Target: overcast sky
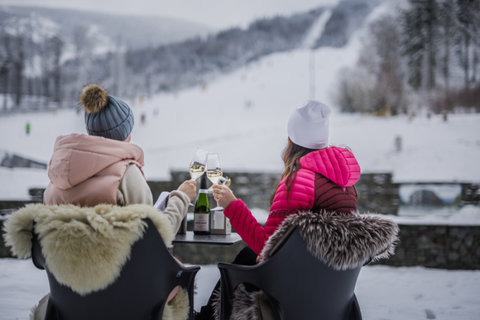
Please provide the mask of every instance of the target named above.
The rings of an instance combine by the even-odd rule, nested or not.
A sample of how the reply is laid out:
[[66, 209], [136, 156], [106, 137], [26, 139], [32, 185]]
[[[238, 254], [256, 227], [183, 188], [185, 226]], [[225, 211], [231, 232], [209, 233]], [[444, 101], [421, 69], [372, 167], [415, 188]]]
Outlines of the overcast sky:
[[10, 4], [11, 5], [30, 5], [50, 7], [69, 8], [103, 12], [115, 14], [153, 15], [175, 17], [197, 22], [216, 28], [223, 28], [235, 25], [245, 26], [250, 22], [256, 18], [281, 14], [288, 14], [303, 11], [323, 5], [330, 5], [338, 2], [338, 0], [127, 0], [7, 0], [0, 0], [0, 5]]

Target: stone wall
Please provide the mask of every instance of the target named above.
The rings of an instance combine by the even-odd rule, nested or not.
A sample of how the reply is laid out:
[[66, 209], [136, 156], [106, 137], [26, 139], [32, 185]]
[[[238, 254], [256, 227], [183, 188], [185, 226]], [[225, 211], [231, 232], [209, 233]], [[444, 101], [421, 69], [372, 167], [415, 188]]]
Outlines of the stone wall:
[[[260, 208], [268, 210], [270, 206], [270, 197], [278, 183], [280, 173], [250, 172], [227, 172], [229, 171], [223, 173], [232, 179], [232, 183], [230, 187], [236, 196], [244, 200], [249, 207], [254, 208]], [[184, 181], [190, 178], [189, 174], [187, 172], [177, 171], [171, 171], [171, 177], [172, 185], [175, 188]]]
[[358, 194], [358, 210], [361, 212], [367, 212], [397, 215], [400, 202], [399, 193], [399, 185], [392, 182], [392, 173], [362, 173], [360, 179], [355, 186]]
[[462, 183], [462, 185], [461, 205], [480, 205], [480, 183]]
[[400, 227], [400, 240], [397, 246], [395, 255], [389, 259], [380, 261], [379, 263], [394, 266], [421, 266], [446, 269], [480, 269], [480, 225], [474, 226], [434, 225], [412, 225], [402, 224]]
[[[398, 191], [399, 185], [392, 182], [392, 175], [389, 173], [380, 173], [370, 174], [366, 173], [361, 175], [360, 179], [356, 186], [359, 197], [358, 209], [364, 212], [371, 212], [384, 213], [396, 215], [398, 211], [399, 199]], [[270, 204], [270, 198], [279, 182], [280, 173], [274, 172], [224, 172], [224, 174], [232, 179], [232, 183], [230, 187], [236, 196], [244, 201], [249, 208], [260, 208], [268, 211]], [[155, 200], [162, 191], [169, 190], [173, 190], [184, 181], [190, 178], [187, 172], [181, 171], [171, 171], [171, 181], [167, 182], [149, 182]]]
[[[480, 270], [480, 226], [421, 225], [411, 225], [401, 224], [400, 229], [400, 240], [397, 245], [395, 255], [387, 260], [382, 260], [376, 263], [393, 266], [420, 266], [447, 269], [457, 269]], [[219, 262], [232, 262], [237, 253], [246, 245], [242, 242], [231, 246], [213, 245], [206, 245], [176, 244], [174, 248], [174, 254], [186, 263], [195, 264], [215, 264]], [[9, 250], [5, 247], [3, 241], [0, 241], [0, 257], [11, 257]], [[2, 228], [4, 220], [0, 219], [0, 228]]]
[[[359, 197], [358, 209], [362, 212], [372, 212], [396, 215], [400, 204], [399, 191], [400, 184], [392, 182], [392, 173], [363, 173], [356, 185], [356, 187]], [[242, 198], [250, 208], [259, 208], [268, 210], [270, 205], [270, 198], [279, 181], [280, 173], [272, 172], [225, 172], [224, 174], [232, 178], [232, 184], [230, 187], [237, 197]], [[148, 184], [152, 191], [153, 197], [155, 200], [162, 191], [170, 191], [175, 189], [184, 181], [190, 178], [186, 171], [177, 171], [173, 170], [169, 181], [148, 181]], [[480, 205], [480, 184], [472, 183], [460, 183], [462, 187], [461, 205]], [[42, 202], [43, 189], [38, 188], [29, 190], [32, 200], [28, 201], [0, 201], [0, 210], [8, 208], [16, 208], [30, 202]]]
[[[397, 245], [395, 255], [386, 260], [381, 260], [373, 264], [378, 264], [394, 266], [419, 266], [446, 269], [480, 270], [480, 226], [414, 225], [400, 225], [400, 240]], [[174, 253], [184, 261], [193, 264], [215, 264], [219, 262], [232, 262], [235, 256], [246, 244], [241, 243], [234, 246], [175, 245]]]
[[[396, 255], [390, 259], [379, 263], [395, 266], [420, 266], [451, 269], [480, 269], [480, 226], [422, 225], [406, 225], [400, 225], [400, 241], [397, 247]], [[374, 174], [362, 174], [360, 181], [356, 185], [359, 196], [359, 210], [365, 212], [373, 212], [393, 214], [397, 213], [400, 200], [398, 194], [399, 184], [393, 183], [391, 173], [376, 173]], [[279, 173], [225, 172], [226, 176], [233, 178], [231, 187], [235, 194], [246, 202], [249, 207], [269, 210], [269, 199], [278, 182]], [[241, 243], [234, 246], [219, 246], [215, 247], [200, 245], [195, 246], [187, 245], [177, 245], [174, 251], [183, 261], [195, 264], [209, 264], [221, 261], [226, 262], [232, 261], [233, 258], [245, 244]], [[185, 180], [189, 179], [188, 172], [171, 171], [171, 181], [148, 181], [155, 200], [161, 192], [175, 189]], [[461, 204], [480, 205], [480, 184], [470, 183], [462, 183], [462, 194]], [[41, 190], [37, 190], [31, 194], [35, 201], [0, 201], [0, 228], [3, 223], [1, 216], [28, 203], [40, 201]], [[8, 250], [4, 247], [3, 236], [0, 240], [0, 257], [10, 256]]]

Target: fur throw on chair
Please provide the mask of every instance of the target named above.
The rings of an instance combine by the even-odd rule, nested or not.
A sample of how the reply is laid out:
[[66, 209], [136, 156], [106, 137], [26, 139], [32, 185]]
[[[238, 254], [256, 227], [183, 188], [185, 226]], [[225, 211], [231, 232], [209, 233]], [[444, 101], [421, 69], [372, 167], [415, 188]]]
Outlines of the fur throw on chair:
[[[122, 207], [107, 205], [98, 205], [94, 207], [81, 207], [70, 205], [48, 206], [37, 204], [28, 206], [15, 212], [5, 223], [5, 242], [15, 256], [28, 259], [31, 255], [33, 231], [38, 235], [47, 266], [58, 282], [69, 287], [74, 291], [81, 295], [104, 289], [115, 281], [119, 276], [122, 268], [129, 258], [132, 244], [142, 238], [147, 225], [143, 219], [148, 218], [153, 222], [167, 247], [172, 247], [172, 241], [175, 235], [169, 219], [155, 208], [145, 205], [133, 205]], [[169, 305], [182, 305], [186, 318], [188, 307], [188, 299], [186, 294], [180, 294], [174, 299], [181, 298], [185, 303], [172, 303], [166, 306], [165, 313], [178, 314], [176, 310], [166, 310]]]
[[[259, 257], [262, 262], [268, 260], [288, 237], [295, 227], [299, 230], [306, 243], [308, 251], [321, 261], [336, 270], [343, 270], [355, 268], [371, 261], [386, 258], [393, 254], [395, 245], [398, 240], [398, 225], [394, 222], [379, 215], [373, 215], [354, 213], [347, 214], [343, 213], [327, 212], [316, 213], [310, 212], [306, 212], [289, 216], [267, 241]], [[238, 320], [253, 320], [265, 318], [262, 305], [251, 305], [255, 301], [265, 301], [263, 291], [248, 291], [241, 283], [235, 291], [231, 319]], [[220, 293], [215, 291], [216, 299], [214, 306], [216, 319], [219, 319], [220, 305], [219, 299]]]
[[282, 242], [293, 225], [300, 229], [300, 233], [306, 242], [308, 250], [317, 258], [336, 270], [344, 270], [354, 268], [371, 260], [377, 260], [388, 257], [393, 254], [398, 232], [398, 225], [394, 222], [378, 215], [371, 215], [355, 213], [346, 214], [331, 212], [324, 212], [318, 213], [306, 212], [301, 214], [289, 216], [267, 241], [260, 255], [260, 261], [266, 261], [274, 252], [278, 243]]

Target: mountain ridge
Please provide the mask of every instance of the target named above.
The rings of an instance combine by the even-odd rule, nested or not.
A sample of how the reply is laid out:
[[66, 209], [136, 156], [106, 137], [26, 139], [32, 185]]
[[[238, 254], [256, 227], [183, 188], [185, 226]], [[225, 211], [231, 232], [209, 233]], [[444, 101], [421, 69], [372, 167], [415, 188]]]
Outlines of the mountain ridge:
[[95, 25], [99, 26], [101, 32], [113, 40], [121, 38], [132, 48], [140, 48], [181, 41], [196, 36], [202, 36], [207, 34], [213, 30], [210, 27], [194, 22], [166, 16], [134, 15], [111, 14], [107, 13], [83, 10], [56, 8], [50, 8], [34, 6], [22, 6], [2, 5], [0, 8], [0, 20], [27, 18], [33, 14], [48, 19], [56, 24], [66, 33], [66, 37], [71, 36], [74, 28]]

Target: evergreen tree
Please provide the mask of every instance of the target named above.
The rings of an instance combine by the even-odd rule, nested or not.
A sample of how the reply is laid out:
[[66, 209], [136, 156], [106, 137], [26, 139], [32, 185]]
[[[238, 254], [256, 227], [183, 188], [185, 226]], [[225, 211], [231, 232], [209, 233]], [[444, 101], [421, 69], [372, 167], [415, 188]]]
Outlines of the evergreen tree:
[[19, 35], [13, 38], [13, 42], [11, 47], [12, 51], [11, 53], [13, 65], [13, 80], [14, 102], [16, 107], [20, 107], [22, 101], [23, 95], [24, 72], [25, 64], [24, 39], [23, 35]]
[[437, 37], [438, 30], [434, 27], [438, 25], [438, 11], [437, 4], [436, 0], [427, 0], [424, 4], [424, 11], [425, 15], [424, 20], [426, 32], [427, 59], [426, 65], [427, 73], [427, 87], [431, 90], [435, 88], [436, 84], [435, 76], [435, 72], [437, 64], [437, 48], [436, 44], [438, 35]]
[[430, 90], [435, 88], [436, 84], [435, 72], [437, 65], [437, 45], [438, 31], [436, 27], [438, 24], [438, 9], [436, 0], [410, 0], [410, 8], [403, 12], [403, 21], [404, 55], [406, 56], [408, 68], [408, 82], [415, 90], [419, 90], [425, 85]]
[[418, 4], [421, 1], [410, 0], [410, 8], [403, 12], [403, 22], [402, 26], [403, 30], [403, 48], [404, 46], [403, 54], [407, 60], [408, 72], [408, 82], [414, 90], [418, 90], [421, 88], [423, 80], [423, 74], [422, 70], [425, 53], [425, 37], [422, 19], [422, 11]]
[[441, 45], [442, 47], [441, 52], [442, 56], [441, 63], [441, 73], [443, 77], [444, 81], [445, 88], [447, 92], [450, 88], [450, 66], [451, 62], [450, 53], [452, 49], [455, 24], [454, 17], [455, 4], [451, 0], [447, 0], [442, 2], [439, 6], [440, 33], [442, 41]]
[[480, 28], [480, 4], [478, 0], [457, 0], [456, 5], [457, 9], [456, 14], [457, 27], [456, 32], [456, 51], [464, 76], [464, 84], [465, 88], [469, 88], [471, 83], [475, 82], [478, 65], [479, 55], [478, 51], [480, 46], [479, 36]]

